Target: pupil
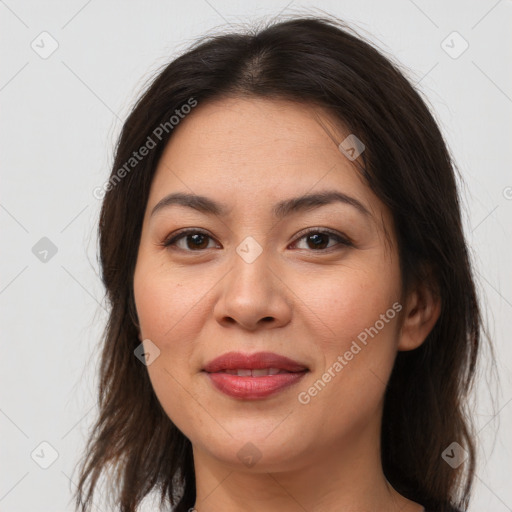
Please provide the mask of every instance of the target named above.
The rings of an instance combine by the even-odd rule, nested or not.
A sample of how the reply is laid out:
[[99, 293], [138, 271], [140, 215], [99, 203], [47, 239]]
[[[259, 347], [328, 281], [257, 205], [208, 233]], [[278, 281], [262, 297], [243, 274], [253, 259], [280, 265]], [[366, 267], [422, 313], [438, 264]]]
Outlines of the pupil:
[[192, 238], [194, 247], [198, 248], [199, 247], [203, 244], [202, 243], [204, 244], [204, 239], [202, 239], [206, 237], [202, 234], [194, 234], [189, 236]]
[[319, 234], [313, 234], [308, 237], [310, 239], [308, 240], [313, 240], [314, 247], [318, 247], [317, 248], [323, 243], [326, 241], [322, 242], [321, 238], [326, 236], [327, 235]]

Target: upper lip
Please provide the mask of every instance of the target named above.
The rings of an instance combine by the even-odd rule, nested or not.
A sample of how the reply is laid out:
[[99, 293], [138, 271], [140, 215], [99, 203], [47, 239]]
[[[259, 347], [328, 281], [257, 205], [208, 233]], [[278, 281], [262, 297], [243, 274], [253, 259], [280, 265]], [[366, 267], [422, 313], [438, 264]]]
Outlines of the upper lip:
[[300, 372], [308, 369], [306, 366], [287, 357], [270, 352], [259, 352], [251, 354], [245, 354], [238, 352], [228, 352], [212, 360], [205, 365], [203, 370], [209, 373], [219, 372], [225, 370], [248, 369], [258, 369], [275, 368], [291, 372]]

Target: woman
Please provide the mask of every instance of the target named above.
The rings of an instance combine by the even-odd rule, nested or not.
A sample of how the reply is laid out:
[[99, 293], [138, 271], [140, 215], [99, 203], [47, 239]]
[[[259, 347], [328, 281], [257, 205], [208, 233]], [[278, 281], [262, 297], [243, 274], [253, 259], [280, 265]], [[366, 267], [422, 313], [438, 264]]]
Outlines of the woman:
[[482, 324], [461, 219], [453, 164], [441, 134], [425, 103], [393, 63], [337, 20], [304, 17], [274, 24], [255, 33], [215, 36], [199, 43], [164, 68], [137, 103], [123, 127], [110, 180], [101, 191], [104, 196], [99, 230], [102, 276], [111, 306], [100, 370], [100, 416], [89, 441], [76, 496], [77, 507], [88, 511], [99, 476], [113, 466], [118, 510], [130, 512], [156, 487], [175, 511], [362, 511], [441, 512], [467, 509], [475, 467], [475, 446], [465, 403], [475, 370]]

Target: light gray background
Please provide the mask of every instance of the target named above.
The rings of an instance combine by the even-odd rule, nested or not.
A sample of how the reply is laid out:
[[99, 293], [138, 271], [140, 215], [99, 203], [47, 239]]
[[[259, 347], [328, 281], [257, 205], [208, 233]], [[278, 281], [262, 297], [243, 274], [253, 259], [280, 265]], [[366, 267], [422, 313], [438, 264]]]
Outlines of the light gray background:
[[[2, 181], [0, 203], [2, 235], [0, 301], [2, 313], [0, 423], [1, 432], [0, 511], [5, 512], [71, 511], [70, 492], [76, 481], [74, 469], [84, 445], [86, 432], [95, 417], [98, 342], [106, 317], [96, 255], [96, 226], [100, 205], [91, 192], [107, 180], [115, 141], [129, 108], [149, 75], [205, 32], [232, 23], [246, 23], [272, 15], [326, 11], [345, 19], [411, 70], [409, 75], [428, 98], [464, 177], [465, 228], [473, 253], [479, 287], [496, 349], [500, 382], [499, 392], [486, 364], [478, 385], [477, 421], [481, 446], [475, 495], [471, 511], [512, 512], [511, 452], [512, 448], [512, 349], [509, 341], [512, 327], [512, 296], [510, 256], [512, 252], [512, 178], [511, 174], [512, 50], [510, 39], [512, 8], [511, 0], [433, 1], [420, 0], [315, 2], [259, 1], [257, 5], [231, 0], [189, 0], [185, 2], [163, 2], [79, 0], [56, 2], [0, 0], [1, 71], [0, 76]], [[41, 262], [31, 249], [45, 236], [57, 247], [57, 253]], [[42, 58], [30, 45], [38, 45], [40, 52], [49, 50], [51, 42], [40, 33], [46, 30], [59, 46], [49, 58]], [[459, 57], [453, 58], [463, 47], [463, 40], [449, 34], [456, 30], [470, 46]], [[53, 449], [59, 456], [47, 470], [38, 464], [50, 463]], [[110, 510], [99, 499], [96, 510]]]

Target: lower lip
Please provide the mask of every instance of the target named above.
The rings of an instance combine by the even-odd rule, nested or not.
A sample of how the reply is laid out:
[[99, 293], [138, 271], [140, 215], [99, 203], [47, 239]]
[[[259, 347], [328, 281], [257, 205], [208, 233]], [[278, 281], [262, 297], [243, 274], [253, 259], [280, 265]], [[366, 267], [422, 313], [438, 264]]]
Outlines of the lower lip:
[[243, 399], [261, 399], [283, 390], [288, 387], [298, 382], [307, 372], [286, 373], [259, 377], [246, 377], [223, 373], [206, 373], [215, 387], [220, 391], [231, 397]]

